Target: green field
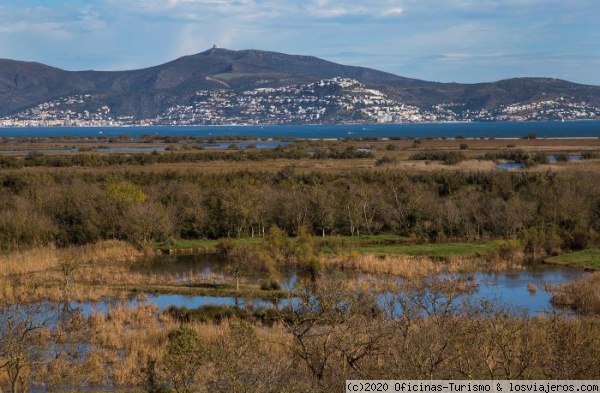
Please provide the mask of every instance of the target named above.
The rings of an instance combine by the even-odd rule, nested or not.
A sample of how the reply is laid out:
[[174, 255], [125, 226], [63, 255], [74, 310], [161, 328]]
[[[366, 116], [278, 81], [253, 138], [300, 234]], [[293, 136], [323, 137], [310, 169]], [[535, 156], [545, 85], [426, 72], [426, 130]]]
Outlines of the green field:
[[412, 255], [419, 256], [442, 257], [454, 256], [473, 257], [487, 254], [491, 252], [494, 246], [492, 242], [476, 243], [463, 242], [459, 243], [433, 243], [414, 245], [376, 245], [359, 247], [357, 251], [364, 254], [387, 255]]
[[[182, 239], [184, 240], [179, 240], [174, 243], [157, 243], [153, 245], [154, 250], [173, 251], [205, 252], [209, 253], [216, 252], [216, 248], [220, 241], [215, 239]], [[265, 239], [256, 237], [257, 238], [247, 238], [233, 239], [241, 244], [258, 245], [265, 244]]]
[[[373, 235], [357, 237], [345, 236], [318, 238], [313, 238], [323, 254], [334, 254], [344, 252], [355, 252], [361, 254], [388, 255], [406, 255], [440, 257], [457, 256], [472, 257], [489, 254], [494, 248], [494, 242], [476, 243], [472, 242], [411, 244], [409, 239], [395, 235]], [[220, 240], [181, 240], [173, 244], [157, 244], [153, 247], [158, 250], [165, 250], [199, 252], [215, 252]], [[266, 238], [246, 238], [234, 239], [234, 241], [244, 244], [259, 246], [266, 245]], [[291, 238], [292, 243], [296, 238]]]
[[570, 266], [586, 268], [597, 270], [600, 270], [600, 249], [596, 248], [567, 254], [553, 257], [546, 259], [547, 263], [567, 265]]

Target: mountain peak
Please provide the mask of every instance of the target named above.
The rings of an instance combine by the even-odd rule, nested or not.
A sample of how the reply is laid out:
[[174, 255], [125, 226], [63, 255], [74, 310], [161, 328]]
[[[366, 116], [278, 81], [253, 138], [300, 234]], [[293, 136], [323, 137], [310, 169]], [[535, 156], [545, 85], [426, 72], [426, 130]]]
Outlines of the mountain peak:
[[212, 48], [209, 49], [199, 53], [200, 54], [204, 54], [208, 55], [215, 54], [222, 54], [231, 53], [235, 52], [235, 51], [224, 48], [219, 47], [215, 44]]
[[287, 86], [305, 85], [339, 77], [358, 81], [368, 89], [378, 90], [399, 104], [413, 106], [428, 110], [435, 107], [450, 107], [460, 111], [494, 110], [517, 103], [528, 103], [565, 97], [576, 102], [585, 102], [600, 107], [600, 87], [573, 84], [568, 82], [544, 78], [511, 79], [492, 83], [464, 84], [446, 84], [410, 79], [368, 68], [342, 65], [312, 56], [294, 55], [254, 49], [232, 50], [215, 45], [205, 51], [153, 67], [125, 72], [70, 72], [34, 63], [11, 61], [0, 61], [0, 116], [10, 115], [50, 101], [76, 95], [92, 95], [100, 102], [110, 104], [111, 114], [141, 119], [154, 117], [171, 107], [179, 105], [188, 106], [196, 100], [198, 91], [229, 91], [236, 94], [259, 88], [275, 89]]

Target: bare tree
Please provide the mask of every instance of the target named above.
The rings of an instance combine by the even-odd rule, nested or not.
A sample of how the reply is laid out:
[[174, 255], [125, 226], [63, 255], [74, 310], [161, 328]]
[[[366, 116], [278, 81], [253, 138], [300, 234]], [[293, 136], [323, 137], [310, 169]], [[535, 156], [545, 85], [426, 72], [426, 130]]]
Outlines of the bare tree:
[[[44, 334], [56, 321], [56, 310], [50, 303], [26, 303], [8, 295], [5, 289], [0, 295], [0, 369], [5, 371], [9, 384], [9, 391], [13, 393], [26, 391], [30, 388], [31, 378], [37, 368], [44, 364], [48, 359], [46, 351], [46, 340], [48, 335]], [[7, 288], [4, 284], [2, 290]]]

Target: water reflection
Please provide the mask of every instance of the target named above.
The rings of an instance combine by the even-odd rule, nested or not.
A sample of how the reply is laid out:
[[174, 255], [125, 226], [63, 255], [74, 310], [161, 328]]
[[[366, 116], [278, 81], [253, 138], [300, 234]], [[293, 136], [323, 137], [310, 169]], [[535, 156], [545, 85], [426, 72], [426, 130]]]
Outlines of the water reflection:
[[[567, 157], [567, 161], [579, 161], [583, 160], [583, 156], [581, 155], [570, 155]], [[555, 155], [550, 155], [547, 157], [547, 161], [550, 163], [556, 163], [559, 161], [559, 157]]]
[[518, 271], [513, 271], [497, 273], [475, 273], [474, 278], [479, 284], [478, 288], [471, 297], [473, 301], [491, 301], [506, 306], [525, 309], [529, 315], [538, 315], [550, 312], [554, 309], [550, 302], [552, 294], [545, 289], [548, 285], [556, 285], [571, 282], [583, 278], [586, 273], [582, 270], [563, 267], [545, 266], [541, 268]]
[[155, 152], [159, 152], [166, 151], [166, 147], [101, 147], [93, 149], [96, 152], [117, 153], [121, 152], [122, 153]]
[[261, 149], [274, 149], [278, 147], [285, 147], [289, 146], [293, 144], [293, 142], [273, 141], [257, 141], [255, 142], [225, 142], [205, 143], [200, 146], [206, 149], [227, 149], [231, 148], [240, 149], [254, 148]]
[[[583, 270], [551, 265], [540, 265], [521, 270], [490, 273], [480, 272], [458, 275], [441, 274], [434, 278], [463, 280], [472, 283], [472, 291], [466, 292], [459, 296], [466, 301], [475, 303], [488, 302], [501, 306], [524, 310], [527, 315], [539, 315], [554, 311], [550, 302], [552, 294], [546, 290], [548, 285], [558, 285], [581, 279], [587, 274]], [[72, 303], [72, 307], [79, 307], [86, 315], [94, 311], [105, 313], [110, 309], [116, 307], [135, 307], [142, 304], [154, 304], [161, 311], [173, 306], [193, 309], [209, 305], [218, 306], [236, 306], [248, 308], [282, 307], [289, 303], [289, 299], [277, 301], [267, 299], [180, 295], [176, 294], [159, 294], [137, 296], [124, 300], [110, 300], [94, 303]], [[181, 277], [182, 281], [189, 277], [205, 276], [214, 282], [226, 282], [228, 278], [224, 261], [214, 254], [201, 254], [197, 255], [161, 256], [137, 265], [133, 269], [140, 273], [155, 274], [169, 274]], [[296, 290], [309, 280], [296, 269], [287, 268], [279, 273], [278, 280], [282, 288], [287, 291]], [[352, 272], [336, 272], [326, 273], [341, 279], [352, 278], [360, 281], [368, 279], [383, 280], [390, 278], [368, 276]], [[265, 272], [257, 272], [246, 277], [251, 283], [259, 283], [269, 275]], [[390, 296], [394, 297], [399, 294], [389, 294], [379, 295], [379, 305], [387, 304]]]
[[497, 168], [501, 170], [517, 170], [524, 169], [524, 165], [519, 163], [512, 163], [508, 162], [510, 163], [501, 163], [497, 165]]
[[[167, 274], [176, 277], [179, 283], [188, 283], [190, 277], [197, 277], [217, 283], [225, 283], [229, 274], [225, 260], [215, 254], [203, 254], [162, 255], [154, 257], [134, 266], [132, 271], [142, 274], [163, 275]], [[257, 271], [246, 274], [245, 279], [252, 284], [260, 284], [263, 280], [274, 279], [278, 282], [282, 289], [289, 291], [298, 286], [299, 282], [302, 278], [297, 269], [290, 267], [285, 267], [278, 270], [276, 274], [263, 271]]]
[[[545, 158], [548, 164], [557, 163], [560, 161], [580, 161], [585, 158], [581, 155], [570, 155], [567, 157], [561, 157], [554, 155], [550, 155]], [[521, 163], [514, 162], [510, 162], [500, 163], [496, 165], [498, 169], [507, 171], [514, 170], [520, 170], [525, 168], [525, 164]]]

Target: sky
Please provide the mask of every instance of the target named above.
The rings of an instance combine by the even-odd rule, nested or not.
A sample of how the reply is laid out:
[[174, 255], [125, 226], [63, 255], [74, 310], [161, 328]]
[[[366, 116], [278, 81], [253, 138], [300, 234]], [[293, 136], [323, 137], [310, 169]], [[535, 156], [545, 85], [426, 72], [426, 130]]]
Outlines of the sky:
[[214, 45], [232, 50], [255, 49], [314, 56], [342, 64], [368, 67], [407, 77], [432, 81], [465, 83], [488, 82], [515, 77], [550, 77], [600, 86], [600, 0], [271, 0], [0, 0], [0, 58], [39, 62], [67, 70], [122, 70], [148, 67], [207, 50]]

